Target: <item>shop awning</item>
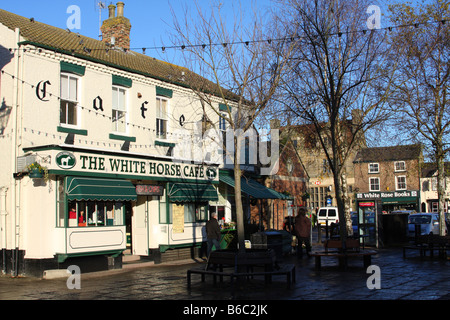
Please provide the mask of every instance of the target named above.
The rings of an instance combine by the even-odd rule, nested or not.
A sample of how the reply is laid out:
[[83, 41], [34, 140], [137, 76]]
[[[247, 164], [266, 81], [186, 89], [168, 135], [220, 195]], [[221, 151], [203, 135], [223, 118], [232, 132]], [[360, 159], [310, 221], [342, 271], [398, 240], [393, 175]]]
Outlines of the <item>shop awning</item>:
[[218, 201], [218, 195], [216, 190], [212, 184], [205, 184], [197, 183], [199, 184], [185, 183], [175, 183], [169, 184], [168, 191], [168, 196], [170, 201], [175, 202], [207, 202], [211, 201], [215, 202]]
[[[251, 196], [256, 199], [280, 199], [287, 200], [292, 198], [282, 194], [270, 188], [266, 187], [259, 183], [249, 178], [243, 177], [241, 179], [241, 190], [246, 194]], [[234, 188], [235, 186], [235, 182], [234, 177], [228, 174], [223, 174], [221, 173], [219, 177], [220, 181]]]
[[137, 199], [135, 186], [130, 182], [126, 180], [100, 179], [79, 177], [66, 177], [65, 185], [66, 187], [66, 193], [68, 200], [79, 200], [77, 201], [86, 200], [109, 201], [136, 201]]

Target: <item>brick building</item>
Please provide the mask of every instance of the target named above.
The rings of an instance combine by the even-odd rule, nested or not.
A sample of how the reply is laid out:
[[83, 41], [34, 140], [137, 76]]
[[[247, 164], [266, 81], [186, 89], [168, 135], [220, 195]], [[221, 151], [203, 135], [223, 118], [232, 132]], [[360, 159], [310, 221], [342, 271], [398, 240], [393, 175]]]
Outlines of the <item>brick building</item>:
[[389, 147], [367, 148], [360, 150], [356, 156], [354, 161], [355, 189], [357, 200], [359, 206], [370, 207], [376, 206], [374, 200], [381, 200], [382, 210], [388, 213], [397, 210], [414, 210], [419, 211], [421, 166], [423, 162], [422, 146], [418, 144], [413, 145], [408, 145]]
[[268, 177], [265, 181], [265, 186], [273, 189], [278, 192], [286, 195], [286, 199], [275, 199], [266, 201], [266, 211], [270, 214], [266, 218], [269, 224], [268, 227], [279, 230], [283, 228], [283, 224], [285, 216], [296, 216], [296, 207], [303, 206], [307, 206], [307, 202], [309, 195], [307, 191], [309, 179], [308, 175], [296, 149], [292, 141], [289, 139], [285, 143], [280, 146], [280, 156], [278, 162], [279, 168], [277, 173]]

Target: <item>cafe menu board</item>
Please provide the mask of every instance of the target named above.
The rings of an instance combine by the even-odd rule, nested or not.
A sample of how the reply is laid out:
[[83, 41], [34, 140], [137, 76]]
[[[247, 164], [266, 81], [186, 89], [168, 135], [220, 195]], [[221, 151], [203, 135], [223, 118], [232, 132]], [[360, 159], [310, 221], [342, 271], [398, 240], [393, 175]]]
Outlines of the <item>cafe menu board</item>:
[[174, 204], [172, 206], [173, 227], [173, 233], [184, 233], [184, 205], [180, 205]]

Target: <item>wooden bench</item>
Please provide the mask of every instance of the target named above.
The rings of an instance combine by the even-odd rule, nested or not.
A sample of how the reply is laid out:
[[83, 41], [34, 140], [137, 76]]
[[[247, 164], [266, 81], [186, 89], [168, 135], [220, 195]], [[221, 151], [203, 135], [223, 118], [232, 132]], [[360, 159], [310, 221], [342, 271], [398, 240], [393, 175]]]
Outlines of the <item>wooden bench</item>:
[[403, 258], [406, 258], [406, 250], [418, 250], [420, 254], [420, 258], [422, 259], [426, 256], [426, 252], [429, 251], [431, 259], [434, 255], [434, 251], [438, 249], [439, 257], [446, 259], [447, 252], [450, 248], [450, 236], [442, 236], [430, 234], [428, 235], [420, 235], [415, 238], [414, 244], [403, 247]]
[[204, 268], [192, 268], [187, 271], [187, 285], [189, 290], [191, 287], [191, 280], [192, 274], [200, 274], [203, 283], [206, 275], [212, 275], [214, 285], [218, 284], [217, 283], [217, 275], [222, 280], [224, 276], [230, 276], [230, 282], [233, 283], [235, 278], [244, 277], [265, 276], [265, 280], [266, 284], [271, 282], [273, 275], [286, 275], [287, 287], [290, 288], [291, 283], [296, 283], [295, 270], [295, 264], [285, 264], [275, 270], [267, 271], [255, 271], [253, 270], [245, 272], [225, 271], [205, 270]]
[[[223, 282], [223, 276], [229, 276], [232, 283], [234, 278], [259, 276], [264, 275], [266, 283], [271, 282], [273, 275], [286, 275], [287, 282], [289, 288], [291, 282], [295, 282], [295, 265], [289, 264], [278, 266], [275, 262], [275, 253], [271, 250], [248, 250], [244, 253], [228, 250], [218, 250], [211, 252], [208, 262], [204, 268], [194, 268], [187, 271], [188, 289], [191, 285], [191, 274], [200, 274], [204, 283], [206, 275], [212, 275], [214, 280], [214, 285], [216, 284], [218, 275]], [[265, 270], [256, 272], [254, 268], [261, 268]], [[230, 270], [224, 270], [232, 268]]]
[[[363, 257], [364, 268], [366, 268], [371, 265], [371, 257], [378, 252], [374, 250], [360, 250], [359, 241], [354, 239], [346, 239], [346, 248], [345, 252], [342, 248], [342, 241], [338, 240], [327, 240], [324, 244], [324, 251], [319, 251], [311, 252], [309, 256], [315, 257], [315, 266], [316, 270], [321, 270], [321, 257], [337, 257], [339, 261], [339, 267], [343, 269], [347, 269], [349, 257]], [[328, 250], [330, 249], [337, 249], [335, 250]]]

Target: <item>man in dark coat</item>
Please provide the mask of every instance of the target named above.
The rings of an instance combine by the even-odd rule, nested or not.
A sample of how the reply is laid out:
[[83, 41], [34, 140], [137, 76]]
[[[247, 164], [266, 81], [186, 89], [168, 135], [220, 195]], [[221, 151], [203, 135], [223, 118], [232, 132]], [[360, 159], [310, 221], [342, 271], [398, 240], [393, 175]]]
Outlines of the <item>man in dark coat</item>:
[[207, 255], [209, 256], [213, 246], [214, 245], [216, 249], [220, 249], [220, 242], [221, 234], [219, 225], [217, 219], [217, 213], [212, 213], [211, 215], [211, 219], [206, 223], [207, 243]]
[[297, 252], [299, 259], [303, 254], [302, 246], [304, 242], [306, 249], [307, 256], [309, 256], [311, 249], [311, 244], [310, 240], [311, 232], [311, 223], [310, 219], [306, 217], [306, 209], [301, 206], [298, 210], [298, 214], [295, 220], [295, 228], [296, 234], [298, 241], [298, 245]]

